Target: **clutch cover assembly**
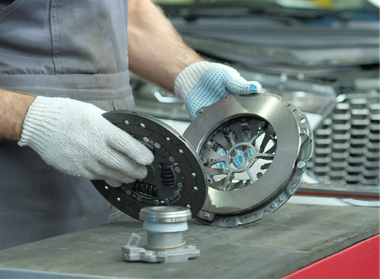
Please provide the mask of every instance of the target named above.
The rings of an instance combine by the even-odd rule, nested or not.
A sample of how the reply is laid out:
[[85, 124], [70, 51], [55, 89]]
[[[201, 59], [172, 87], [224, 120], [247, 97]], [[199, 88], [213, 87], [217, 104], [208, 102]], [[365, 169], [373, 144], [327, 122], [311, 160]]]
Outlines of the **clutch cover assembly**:
[[154, 155], [154, 160], [152, 164], [147, 166], [148, 174], [146, 178], [142, 180], [138, 180], [133, 183], [125, 184], [110, 180], [93, 180], [92, 183], [101, 194], [112, 204], [117, 208], [135, 219], [139, 219], [139, 210], [145, 207], [167, 205], [184, 207], [189, 208], [193, 217], [199, 212], [203, 205], [207, 195], [206, 178], [202, 163], [190, 144], [174, 130], [164, 123], [150, 116], [128, 111], [118, 110], [102, 114], [105, 118], [118, 127], [132, 135], [150, 149]]
[[295, 192], [301, 183], [304, 170], [313, 153], [313, 138], [309, 123], [305, 115], [289, 101], [282, 102], [279, 96], [268, 94], [255, 94], [248, 96], [229, 96], [208, 107], [199, 110], [196, 118], [185, 131], [184, 136], [194, 147], [201, 160], [207, 175], [208, 185], [208, 194], [204, 205], [196, 217], [201, 222], [217, 226], [229, 227], [245, 224], [259, 220], [266, 211], [273, 212], [283, 205]]

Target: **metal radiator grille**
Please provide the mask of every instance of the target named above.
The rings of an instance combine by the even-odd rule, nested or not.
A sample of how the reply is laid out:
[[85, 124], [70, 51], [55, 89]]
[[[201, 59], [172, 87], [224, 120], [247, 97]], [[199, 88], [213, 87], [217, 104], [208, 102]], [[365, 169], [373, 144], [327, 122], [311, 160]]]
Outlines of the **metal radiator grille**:
[[337, 104], [332, 114], [323, 121], [323, 125], [315, 132], [315, 153], [313, 158], [308, 167], [321, 182], [328, 182], [336, 184], [346, 184], [379, 185], [379, 154], [380, 138], [379, 134], [380, 126], [380, 114], [379, 93], [373, 94], [353, 94], [347, 95], [345, 100]]

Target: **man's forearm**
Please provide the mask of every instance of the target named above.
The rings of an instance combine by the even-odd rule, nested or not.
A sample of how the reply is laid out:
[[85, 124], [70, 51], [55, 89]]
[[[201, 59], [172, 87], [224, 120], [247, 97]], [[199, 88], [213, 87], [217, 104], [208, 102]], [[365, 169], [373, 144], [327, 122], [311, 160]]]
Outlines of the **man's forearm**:
[[184, 44], [181, 38], [159, 8], [158, 8], [149, 0], [128, 0], [128, 46], [130, 70], [140, 76], [161, 86], [170, 91], [174, 91], [174, 83], [175, 79], [184, 68], [193, 63], [203, 60], [196, 52]]
[[13, 140], [17, 141], [20, 140], [24, 119], [29, 108], [35, 98], [35, 96], [14, 92], [3, 89], [0, 88], [0, 139]]

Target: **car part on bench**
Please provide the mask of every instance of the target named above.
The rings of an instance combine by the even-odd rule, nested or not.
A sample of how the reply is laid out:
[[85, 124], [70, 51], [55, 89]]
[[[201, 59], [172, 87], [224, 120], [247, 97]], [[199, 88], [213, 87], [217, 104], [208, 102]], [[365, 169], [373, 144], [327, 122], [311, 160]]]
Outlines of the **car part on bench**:
[[135, 219], [139, 218], [139, 212], [141, 208], [151, 206], [168, 205], [188, 207], [194, 217], [202, 207], [206, 198], [207, 194], [206, 178], [203, 167], [199, 158], [189, 143], [175, 131], [170, 127], [156, 118], [138, 113], [122, 110], [118, 110], [102, 114], [105, 118], [118, 127], [132, 135], [146, 145], [153, 153], [155, 158], [152, 164], [148, 166], [148, 174], [146, 178], [142, 180], [137, 180], [133, 183], [123, 184], [116, 181], [108, 180], [93, 180], [92, 182], [99, 192], [112, 204], [117, 208]]
[[[188, 229], [187, 221], [191, 219], [191, 213], [188, 208], [173, 206], [158, 206], [154, 207], [146, 207], [140, 210], [140, 220], [144, 221], [143, 227], [147, 232], [147, 245], [143, 247], [138, 246], [141, 237], [133, 232], [126, 246], [122, 246], [122, 254], [127, 261], [136, 261], [151, 262], [170, 263], [183, 262], [200, 255], [200, 251], [193, 245], [185, 245], [186, 241], [182, 233]], [[131, 245], [134, 239], [136, 239], [135, 245]]]
[[313, 153], [313, 136], [306, 116], [289, 101], [282, 102], [279, 96], [270, 94], [255, 94], [248, 96], [229, 96], [208, 107], [199, 110], [196, 118], [185, 131], [184, 136], [193, 145], [201, 159], [206, 171], [209, 184], [208, 195], [205, 203], [202, 209], [196, 217], [201, 222], [217, 226], [229, 227], [256, 221], [262, 218], [265, 211], [273, 212], [283, 205], [295, 192], [300, 185], [305, 168]]

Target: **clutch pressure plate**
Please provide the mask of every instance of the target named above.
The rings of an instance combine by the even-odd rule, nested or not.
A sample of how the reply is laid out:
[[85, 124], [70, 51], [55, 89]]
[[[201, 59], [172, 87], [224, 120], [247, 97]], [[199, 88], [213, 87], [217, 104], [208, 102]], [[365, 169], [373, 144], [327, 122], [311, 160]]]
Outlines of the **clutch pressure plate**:
[[262, 218], [264, 211], [273, 212], [283, 205], [295, 192], [301, 183], [304, 170], [313, 153], [313, 141], [312, 132], [306, 116], [289, 101], [282, 102], [279, 96], [268, 94], [257, 94], [248, 96], [230, 96], [219, 101], [211, 106], [200, 109], [196, 118], [185, 131], [184, 136], [194, 147], [202, 162], [207, 176], [208, 184], [208, 193], [205, 203], [196, 218], [202, 222], [218, 226], [229, 227], [252, 222]]
[[103, 114], [104, 117], [119, 128], [127, 132], [147, 146], [154, 153], [154, 160], [152, 164], [147, 166], [148, 172], [148, 176], [142, 180], [138, 180], [133, 183], [125, 184], [110, 180], [93, 180], [92, 182], [99, 192], [112, 204], [117, 208], [132, 217], [138, 219], [140, 210], [145, 207], [154, 206], [164, 206], [169, 205], [189, 208], [193, 217], [199, 212], [203, 205], [207, 195], [206, 178], [203, 167], [199, 158], [189, 143], [170, 127], [164, 123], [153, 117], [128, 111], [119, 110]]

